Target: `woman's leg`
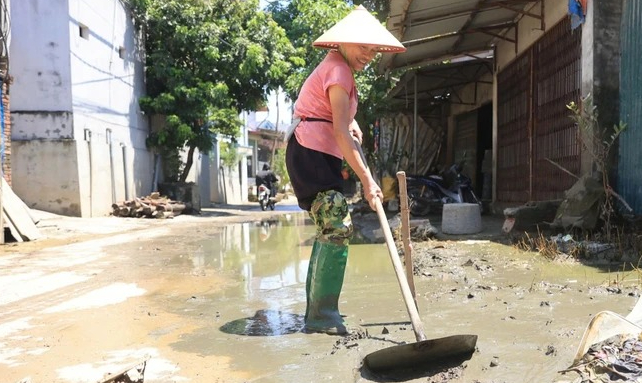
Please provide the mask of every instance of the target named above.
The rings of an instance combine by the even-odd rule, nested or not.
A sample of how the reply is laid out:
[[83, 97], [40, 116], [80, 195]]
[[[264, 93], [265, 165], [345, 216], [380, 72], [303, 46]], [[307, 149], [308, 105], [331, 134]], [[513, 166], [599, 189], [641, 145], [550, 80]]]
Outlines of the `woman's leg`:
[[338, 301], [342, 288], [348, 253], [348, 244], [353, 232], [353, 228], [347, 202], [343, 194], [333, 190], [319, 193], [312, 204], [310, 215], [317, 228], [317, 232], [311, 255], [306, 282], [306, 293], [307, 303], [305, 319], [305, 330], [312, 332], [322, 332], [330, 334], [347, 334], [348, 332], [338, 309]]

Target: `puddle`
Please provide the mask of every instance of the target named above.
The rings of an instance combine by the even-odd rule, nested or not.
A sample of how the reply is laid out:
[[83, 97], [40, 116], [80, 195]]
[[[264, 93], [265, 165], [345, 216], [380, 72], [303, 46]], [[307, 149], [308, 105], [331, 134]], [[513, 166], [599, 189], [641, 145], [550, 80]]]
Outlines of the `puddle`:
[[[457, 334], [480, 334], [479, 350], [470, 360], [447, 369], [433, 370], [418, 377], [398, 379], [407, 380], [436, 376], [435, 381], [468, 382], [486, 377], [508, 381], [537, 382], [552, 381], [557, 371], [567, 365], [591, 315], [605, 308], [616, 309], [615, 301], [634, 303], [634, 299], [621, 294], [609, 298], [609, 292], [601, 287], [610, 280], [608, 273], [592, 267], [554, 264], [513, 248], [487, 240], [461, 240], [440, 247], [429, 243], [415, 244], [418, 253], [428, 251], [444, 261], [428, 267], [433, 276], [415, 276], [420, 310], [429, 338]], [[269, 350], [287, 359], [300, 351], [295, 348], [308, 344], [316, 344], [309, 355], [326, 355], [317, 340], [300, 333], [305, 303], [304, 285], [314, 229], [306, 218], [293, 216], [285, 219], [227, 227], [219, 239], [201, 242], [201, 261], [197, 262], [238, 278], [238, 283], [210, 297], [209, 302], [223, 302], [232, 311], [225, 316], [228, 320], [218, 328], [225, 334], [258, 338], [258, 342], [270, 342], [261, 338], [277, 337], [279, 341], [272, 341]], [[400, 342], [414, 342], [413, 335], [385, 244], [352, 244], [340, 307], [348, 320], [369, 329], [369, 337], [342, 351], [354, 354], [348, 362], [332, 361], [348, 371], [360, 367], [362, 358], [370, 351]], [[252, 347], [240, 341], [237, 366], [247, 366]], [[379, 381], [391, 378], [364, 373], [351, 375], [351, 381]], [[196, 351], [202, 333], [175, 347]], [[334, 372], [327, 378], [341, 381], [346, 375]], [[242, 315], [230, 316], [236, 306]], [[269, 381], [286, 382], [291, 380], [273, 378]], [[259, 368], [258, 374], [270, 372]], [[385, 328], [389, 331], [387, 335], [380, 334]], [[333, 342], [329, 336], [323, 344]]]
[[[637, 280], [635, 275], [615, 269], [553, 263], [486, 238], [469, 238], [413, 243], [418, 311], [428, 339], [464, 334], [478, 335], [477, 349], [469, 359], [444, 368], [427, 370], [411, 377], [383, 376], [363, 372], [363, 357], [380, 349], [416, 342], [387, 248], [383, 243], [351, 245], [339, 307], [349, 323], [364, 328], [368, 336], [354, 339], [302, 333], [307, 269], [315, 230], [305, 212], [284, 212], [263, 221], [217, 226], [206, 222], [172, 226], [161, 235], [134, 239], [102, 248], [100, 265], [79, 262], [54, 272], [91, 277], [39, 290], [42, 294], [11, 302], [11, 310], [0, 314], [0, 345], [22, 353], [11, 357], [11, 368], [0, 359], [0, 371], [6, 368], [9, 381], [17, 381], [41, 367], [39, 381], [76, 382], [56, 375], [65, 366], [84, 366], [97, 372], [95, 363], [126, 347], [129, 353], [155, 350], [145, 370], [145, 383], [173, 381], [210, 382], [373, 382], [398, 380], [422, 382], [493, 383], [508, 382], [533, 383], [552, 382], [559, 371], [569, 366], [587, 323], [598, 311], [611, 310], [625, 315], [636, 301], [630, 290], [614, 288], [612, 282], [617, 281], [620, 287]], [[56, 264], [56, 254], [48, 254], [47, 268]], [[49, 352], [28, 354], [45, 347]]]
[[274, 336], [291, 334], [299, 332], [303, 329], [304, 320], [304, 316], [290, 313], [286, 313], [274, 310], [258, 310], [252, 317], [244, 318], [229, 322], [220, 327], [220, 330], [225, 333], [238, 335], [251, 336]]

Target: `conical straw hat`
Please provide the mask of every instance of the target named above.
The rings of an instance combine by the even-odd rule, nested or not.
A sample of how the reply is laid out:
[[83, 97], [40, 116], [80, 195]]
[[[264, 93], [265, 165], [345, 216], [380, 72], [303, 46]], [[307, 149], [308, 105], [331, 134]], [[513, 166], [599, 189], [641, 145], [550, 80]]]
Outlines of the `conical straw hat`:
[[348, 43], [375, 46], [379, 52], [394, 53], [403, 52], [407, 49], [371, 14], [361, 5], [359, 5], [345, 17], [338, 22], [315, 41], [312, 46], [323, 48], [336, 49], [341, 43]]

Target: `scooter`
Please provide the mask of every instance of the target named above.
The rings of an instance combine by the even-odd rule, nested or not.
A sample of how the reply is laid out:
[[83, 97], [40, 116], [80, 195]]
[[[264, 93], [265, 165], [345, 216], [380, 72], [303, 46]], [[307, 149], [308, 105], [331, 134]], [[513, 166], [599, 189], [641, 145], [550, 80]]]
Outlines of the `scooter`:
[[260, 184], [258, 187], [258, 200], [262, 211], [266, 211], [268, 209], [273, 210], [275, 209], [276, 199], [271, 196], [271, 190], [264, 184]]
[[407, 176], [409, 205], [410, 213], [416, 216], [425, 216], [429, 214], [438, 212], [442, 209], [444, 204], [453, 203], [475, 203], [482, 207], [482, 203], [473, 191], [471, 179], [461, 173], [464, 164], [454, 164], [446, 171], [441, 174], [436, 174], [425, 176]]

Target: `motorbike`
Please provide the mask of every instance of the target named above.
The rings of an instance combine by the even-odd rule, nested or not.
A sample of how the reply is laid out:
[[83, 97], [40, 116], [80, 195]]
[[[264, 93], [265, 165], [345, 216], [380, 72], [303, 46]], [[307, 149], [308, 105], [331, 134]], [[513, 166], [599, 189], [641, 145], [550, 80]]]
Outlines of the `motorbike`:
[[266, 211], [268, 209], [273, 210], [275, 209], [276, 199], [272, 195], [272, 191], [264, 184], [259, 184], [257, 191], [258, 197], [258, 201], [260, 205], [262, 211]]
[[410, 213], [415, 216], [424, 216], [441, 211], [444, 204], [455, 203], [477, 203], [482, 208], [481, 201], [474, 192], [471, 179], [462, 173], [463, 163], [453, 165], [444, 172], [425, 176], [407, 176], [407, 185]]

